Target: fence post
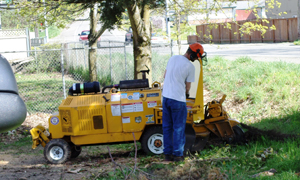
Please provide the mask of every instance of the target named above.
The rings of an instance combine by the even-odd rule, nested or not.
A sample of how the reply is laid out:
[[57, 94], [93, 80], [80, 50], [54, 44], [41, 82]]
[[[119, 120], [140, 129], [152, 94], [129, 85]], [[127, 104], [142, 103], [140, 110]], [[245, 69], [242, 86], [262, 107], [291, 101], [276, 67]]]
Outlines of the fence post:
[[63, 51], [63, 44], [61, 47], [61, 70], [62, 74], [63, 88], [64, 99], [66, 99], [66, 93], [65, 88], [66, 90], [65, 85], [64, 68], [64, 64]]
[[75, 43], [75, 47], [76, 59], [76, 68], [78, 68], [78, 56], [77, 47], [77, 43]]
[[26, 38], [27, 52], [27, 57], [31, 56], [30, 55], [29, 53], [30, 49], [30, 37], [29, 30], [27, 27], [25, 31], [26, 31]]
[[85, 70], [87, 68], [86, 57], [86, 51], [85, 53], [86, 49], [84, 44], [83, 49], [84, 58], [84, 62]]
[[124, 50], [125, 64], [125, 72], [126, 80], [128, 80], [127, 71], [127, 64], [126, 51], [126, 43], [125, 45], [126, 41], [124, 44]]
[[36, 67], [38, 74], [39, 72], [38, 65], [37, 56], [36, 47], [34, 47], [35, 51], [35, 55]]
[[173, 55], [173, 39], [171, 39], [171, 46], [170, 44], [171, 50], [171, 58]]
[[110, 61], [110, 73], [111, 85], [112, 83], [112, 59], [111, 55], [112, 57], [111, 51], [110, 40], [109, 43], [109, 47]]
[[[67, 63], [68, 61], [68, 65], [70, 68], [71, 61], [70, 60], [70, 56], [69, 43], [67, 43], [67, 47], [68, 57]], [[72, 68], [73, 66], [73, 61], [72, 63]]]

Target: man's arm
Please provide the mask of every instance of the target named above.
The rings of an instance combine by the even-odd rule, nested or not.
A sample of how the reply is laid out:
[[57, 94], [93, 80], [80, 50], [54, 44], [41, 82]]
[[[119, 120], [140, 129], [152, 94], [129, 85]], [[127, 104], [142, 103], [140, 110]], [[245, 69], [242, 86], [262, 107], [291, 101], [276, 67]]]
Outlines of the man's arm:
[[191, 82], [185, 82], [186, 86], [186, 94], [189, 94], [189, 91], [191, 87]]
[[165, 70], [164, 77], [165, 79], [166, 71], [168, 70]]

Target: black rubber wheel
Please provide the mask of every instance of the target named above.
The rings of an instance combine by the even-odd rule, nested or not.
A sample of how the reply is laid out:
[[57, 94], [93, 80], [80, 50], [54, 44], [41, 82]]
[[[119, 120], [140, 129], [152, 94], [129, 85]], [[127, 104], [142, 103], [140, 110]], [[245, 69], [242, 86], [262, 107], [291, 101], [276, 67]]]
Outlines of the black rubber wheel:
[[145, 153], [150, 154], [154, 154], [158, 155], [163, 153], [163, 131], [161, 126], [155, 126], [151, 127], [144, 132], [141, 139], [141, 146]]
[[71, 148], [70, 146], [65, 140], [61, 139], [53, 139], [48, 143], [47, 143], [44, 149], [44, 155], [48, 162], [49, 162], [53, 164], [60, 164], [65, 162], [70, 159], [71, 155]]
[[241, 143], [247, 142], [246, 141], [245, 134], [242, 128], [241, 127], [236, 125], [236, 126], [233, 127], [233, 132], [234, 130], [235, 137], [233, 141], [234, 144]]
[[72, 143], [69, 143], [69, 144], [71, 148], [71, 158], [75, 158], [79, 156], [82, 150], [81, 146], [77, 146]]

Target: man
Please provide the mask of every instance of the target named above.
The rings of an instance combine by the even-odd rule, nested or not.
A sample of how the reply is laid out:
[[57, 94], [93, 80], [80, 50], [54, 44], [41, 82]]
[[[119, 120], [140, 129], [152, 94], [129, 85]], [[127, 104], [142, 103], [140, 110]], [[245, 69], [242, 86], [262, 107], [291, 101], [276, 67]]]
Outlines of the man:
[[190, 62], [200, 58], [204, 55], [204, 50], [201, 44], [198, 43], [190, 44], [188, 49], [184, 55], [176, 55], [171, 57], [168, 62], [165, 73], [164, 77], [163, 96], [163, 137], [164, 147], [165, 161], [183, 161], [183, 154], [185, 143], [185, 127], [187, 115], [186, 100], [191, 86], [191, 82], [195, 82], [195, 69], [194, 65]]

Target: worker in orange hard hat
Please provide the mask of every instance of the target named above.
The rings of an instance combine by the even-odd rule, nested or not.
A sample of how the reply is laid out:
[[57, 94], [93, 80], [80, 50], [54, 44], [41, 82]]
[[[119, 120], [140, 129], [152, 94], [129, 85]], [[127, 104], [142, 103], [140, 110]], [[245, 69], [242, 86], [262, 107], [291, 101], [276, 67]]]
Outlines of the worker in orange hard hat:
[[194, 61], [198, 59], [206, 58], [206, 54], [203, 47], [200, 43], [195, 43], [190, 45], [188, 49], [184, 55], [178, 55], [172, 56], [169, 60], [165, 71], [163, 91], [162, 93], [163, 99], [163, 138], [165, 161], [179, 161], [183, 160], [183, 154], [185, 143], [185, 127], [187, 115], [186, 99], [188, 95], [191, 86], [191, 82], [195, 82], [195, 67], [190, 61]]

